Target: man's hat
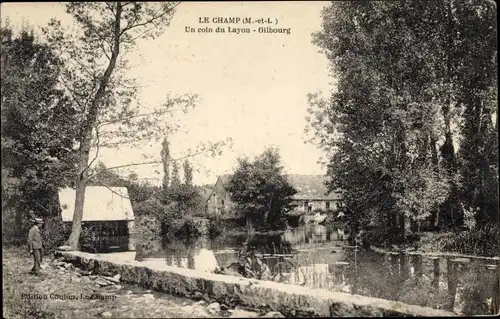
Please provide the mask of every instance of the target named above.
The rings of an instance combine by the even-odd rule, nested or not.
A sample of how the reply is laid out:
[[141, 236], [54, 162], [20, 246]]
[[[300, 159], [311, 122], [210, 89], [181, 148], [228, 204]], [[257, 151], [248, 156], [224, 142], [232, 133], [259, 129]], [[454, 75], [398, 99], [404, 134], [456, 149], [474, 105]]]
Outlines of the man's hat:
[[40, 218], [36, 218], [34, 219], [35, 223], [43, 223], [43, 219]]

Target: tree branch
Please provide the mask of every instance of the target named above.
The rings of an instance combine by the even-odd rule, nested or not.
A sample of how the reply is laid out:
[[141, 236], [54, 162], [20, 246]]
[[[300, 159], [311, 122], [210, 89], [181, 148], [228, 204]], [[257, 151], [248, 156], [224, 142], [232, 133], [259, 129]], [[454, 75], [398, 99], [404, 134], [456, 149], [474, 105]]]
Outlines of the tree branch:
[[132, 24], [135, 23], [137, 19], [134, 20], [134, 22], [126, 27], [122, 29], [122, 31], [120, 34], [120, 36], [124, 34], [126, 32], [134, 28], [139, 27], [145, 26], [161, 18], [172, 11], [176, 7], [181, 3], [179, 2], [178, 2], [170, 8], [166, 10], [162, 13], [142, 23], [135, 24]]
[[123, 195], [115, 191], [109, 186], [98, 180], [97, 181], [98, 183], [107, 188], [113, 193], [123, 198], [131, 200], [130, 199], [132, 198]]
[[107, 2], [105, 1], [104, 3], [106, 6], [112, 13], [115, 18], [117, 18], [114, 8]]
[[117, 145], [125, 144], [129, 144], [132, 143], [146, 140], [150, 140], [152, 138], [148, 137], [144, 137], [146, 138], [141, 138], [133, 140], [125, 141], [123, 141], [111, 143], [102, 144], [101, 147], [113, 147]]
[[[139, 163], [135, 163], [127, 164], [111, 167], [106, 168], [106, 170], [110, 170], [115, 169], [128, 167], [146, 165], [159, 164], [163, 163], [160, 159], [160, 161], [156, 160], [156, 161], [145, 162]], [[168, 162], [174, 162], [206, 153], [210, 152], [208, 151], [201, 151], [178, 158], [169, 160]], [[89, 179], [94, 177], [98, 175], [103, 172], [98, 172], [88, 177]]]
[[124, 43], [130, 44], [134, 43], [134, 41], [146, 34], [150, 31], [154, 29], [155, 27], [156, 26], [151, 26], [153, 27], [147, 29], [143, 32], [139, 34], [135, 37], [127, 41], [123, 40], [121, 41]]
[[111, 134], [122, 134], [135, 133], [139, 131], [137, 130], [131, 130], [127, 131], [109, 131], [101, 132], [101, 137], [104, 136]]
[[101, 44], [100, 46], [104, 54], [107, 58], [109, 61], [111, 58], [106, 51], [106, 50], [105, 46], [106, 42], [107, 41], [101, 40]]
[[97, 138], [96, 147], [96, 153], [95, 157], [91, 160], [89, 164], [88, 164], [86, 169], [89, 169], [90, 167], [97, 158], [99, 154], [99, 144], [100, 140], [99, 139], [99, 135], [98, 126], [95, 127], [96, 133], [96, 140]]
[[[98, 79], [98, 78], [95, 73], [93, 73], [89, 70], [88, 70], [87, 66], [86, 66], [78, 59], [73, 55], [72, 56], [72, 60], [74, 61], [78, 63], [76, 64], [79, 64], [81, 68], [81, 70], [85, 71], [91, 78], [92, 76], [93, 81], [97, 81]], [[70, 61], [72, 61], [71, 60], [67, 60]]]
[[140, 117], [142, 117], [154, 115], [162, 115], [166, 113], [171, 113], [175, 111], [179, 111], [183, 109], [177, 108], [179, 109], [171, 109], [165, 110], [158, 112], [144, 113], [133, 115], [126, 117], [113, 120], [105, 121], [101, 122], [99, 125], [100, 127], [121, 122], [135, 118]]

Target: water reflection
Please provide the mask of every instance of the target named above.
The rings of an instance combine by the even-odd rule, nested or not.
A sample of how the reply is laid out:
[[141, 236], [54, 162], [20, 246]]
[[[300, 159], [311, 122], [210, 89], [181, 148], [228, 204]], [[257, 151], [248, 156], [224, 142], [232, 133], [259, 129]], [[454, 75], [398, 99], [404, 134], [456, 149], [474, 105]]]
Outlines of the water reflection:
[[316, 225], [306, 225], [285, 231], [283, 235], [283, 239], [289, 242], [294, 245], [300, 244], [321, 243], [335, 241], [343, 241], [347, 239], [342, 229], [321, 225]]
[[[419, 264], [417, 259], [395, 258], [368, 251], [356, 252], [347, 246], [345, 234], [341, 230], [320, 225], [308, 225], [287, 230], [280, 234], [272, 235], [256, 235], [248, 244], [254, 247], [262, 262], [266, 264], [274, 275], [274, 280], [281, 282], [334, 291], [340, 291], [432, 307], [457, 307], [470, 314], [486, 314], [488, 308], [487, 301], [492, 290], [485, 275], [483, 264], [472, 262], [461, 272], [456, 296], [450, 296], [448, 290], [448, 273], [445, 259], [441, 259], [439, 266], [440, 280], [434, 285], [435, 262], [431, 259], [425, 259]], [[246, 239], [245, 233], [237, 236], [228, 236], [212, 240], [201, 238], [193, 243], [173, 242], [148, 243], [147, 245], [137, 245], [136, 259], [156, 265], [167, 265], [211, 272], [218, 266], [225, 267], [238, 260], [238, 253]]]

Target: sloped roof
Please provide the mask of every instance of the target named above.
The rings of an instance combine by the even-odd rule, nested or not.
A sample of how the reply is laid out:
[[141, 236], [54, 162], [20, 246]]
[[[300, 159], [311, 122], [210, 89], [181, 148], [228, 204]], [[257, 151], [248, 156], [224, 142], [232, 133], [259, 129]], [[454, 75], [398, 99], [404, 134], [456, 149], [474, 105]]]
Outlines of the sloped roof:
[[324, 200], [339, 200], [339, 195], [335, 193], [327, 194], [328, 190], [325, 184], [326, 180], [326, 177], [322, 175], [313, 175], [291, 174], [286, 175], [289, 182], [294, 186], [298, 193], [292, 197], [295, 199]]
[[[112, 187], [108, 188], [103, 186], [86, 186], [83, 216], [82, 221], [113, 221], [134, 220], [134, 215], [129, 197], [127, 187]], [[76, 193], [74, 189], [69, 188], [59, 189], [59, 201], [62, 211], [62, 218], [65, 223], [73, 220], [75, 197]]]
[[[232, 175], [230, 174], [222, 174], [224, 175], [219, 175], [216, 182], [217, 183], [219, 180], [220, 179], [222, 184], [224, 188], [225, 189]], [[214, 184], [208, 195], [205, 200], [207, 201], [211, 198], [215, 191], [215, 186], [216, 184]]]
[[[339, 200], [339, 193], [333, 193], [327, 194], [327, 188], [325, 184], [327, 178], [323, 175], [314, 175], [292, 174], [287, 174], [286, 176], [288, 180], [294, 187], [297, 191], [297, 194], [293, 196], [294, 199], [301, 200]], [[227, 185], [227, 183], [232, 176], [228, 174], [220, 175], [219, 177], [224, 185]]]
[[207, 200], [210, 196], [213, 190], [213, 186], [209, 185], [202, 185], [204, 186], [199, 186], [199, 190], [201, 195], [204, 200]]
[[220, 175], [219, 178], [220, 178], [223, 185], [227, 185], [227, 182], [228, 184], [232, 176], [231, 174], [223, 174], [225, 175]]

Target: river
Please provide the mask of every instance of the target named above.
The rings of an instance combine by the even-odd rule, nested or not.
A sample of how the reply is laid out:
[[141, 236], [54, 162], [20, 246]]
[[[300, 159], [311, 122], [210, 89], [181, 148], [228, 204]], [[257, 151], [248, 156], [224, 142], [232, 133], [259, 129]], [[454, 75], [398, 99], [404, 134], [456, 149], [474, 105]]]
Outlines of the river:
[[[490, 313], [493, 289], [490, 274], [486, 269], [487, 261], [470, 260], [464, 265], [457, 268], [456, 280], [451, 281], [449, 261], [445, 258], [435, 259], [423, 257], [419, 260], [410, 256], [403, 257], [397, 256], [392, 257], [372, 251], [360, 250], [347, 244], [345, 236], [341, 230], [321, 225], [303, 225], [275, 235], [256, 235], [251, 243], [263, 261], [275, 275], [274, 280], [285, 283], [394, 300], [417, 305], [452, 310], [460, 314], [480, 315]], [[191, 243], [177, 241], [166, 243], [159, 240], [137, 245], [136, 252], [128, 256], [146, 264], [166, 265], [194, 269], [201, 271], [212, 271], [216, 267], [224, 267], [238, 260], [238, 253], [246, 239], [246, 234], [221, 237], [213, 240], [203, 237]], [[435, 281], [437, 269], [439, 281]]]

